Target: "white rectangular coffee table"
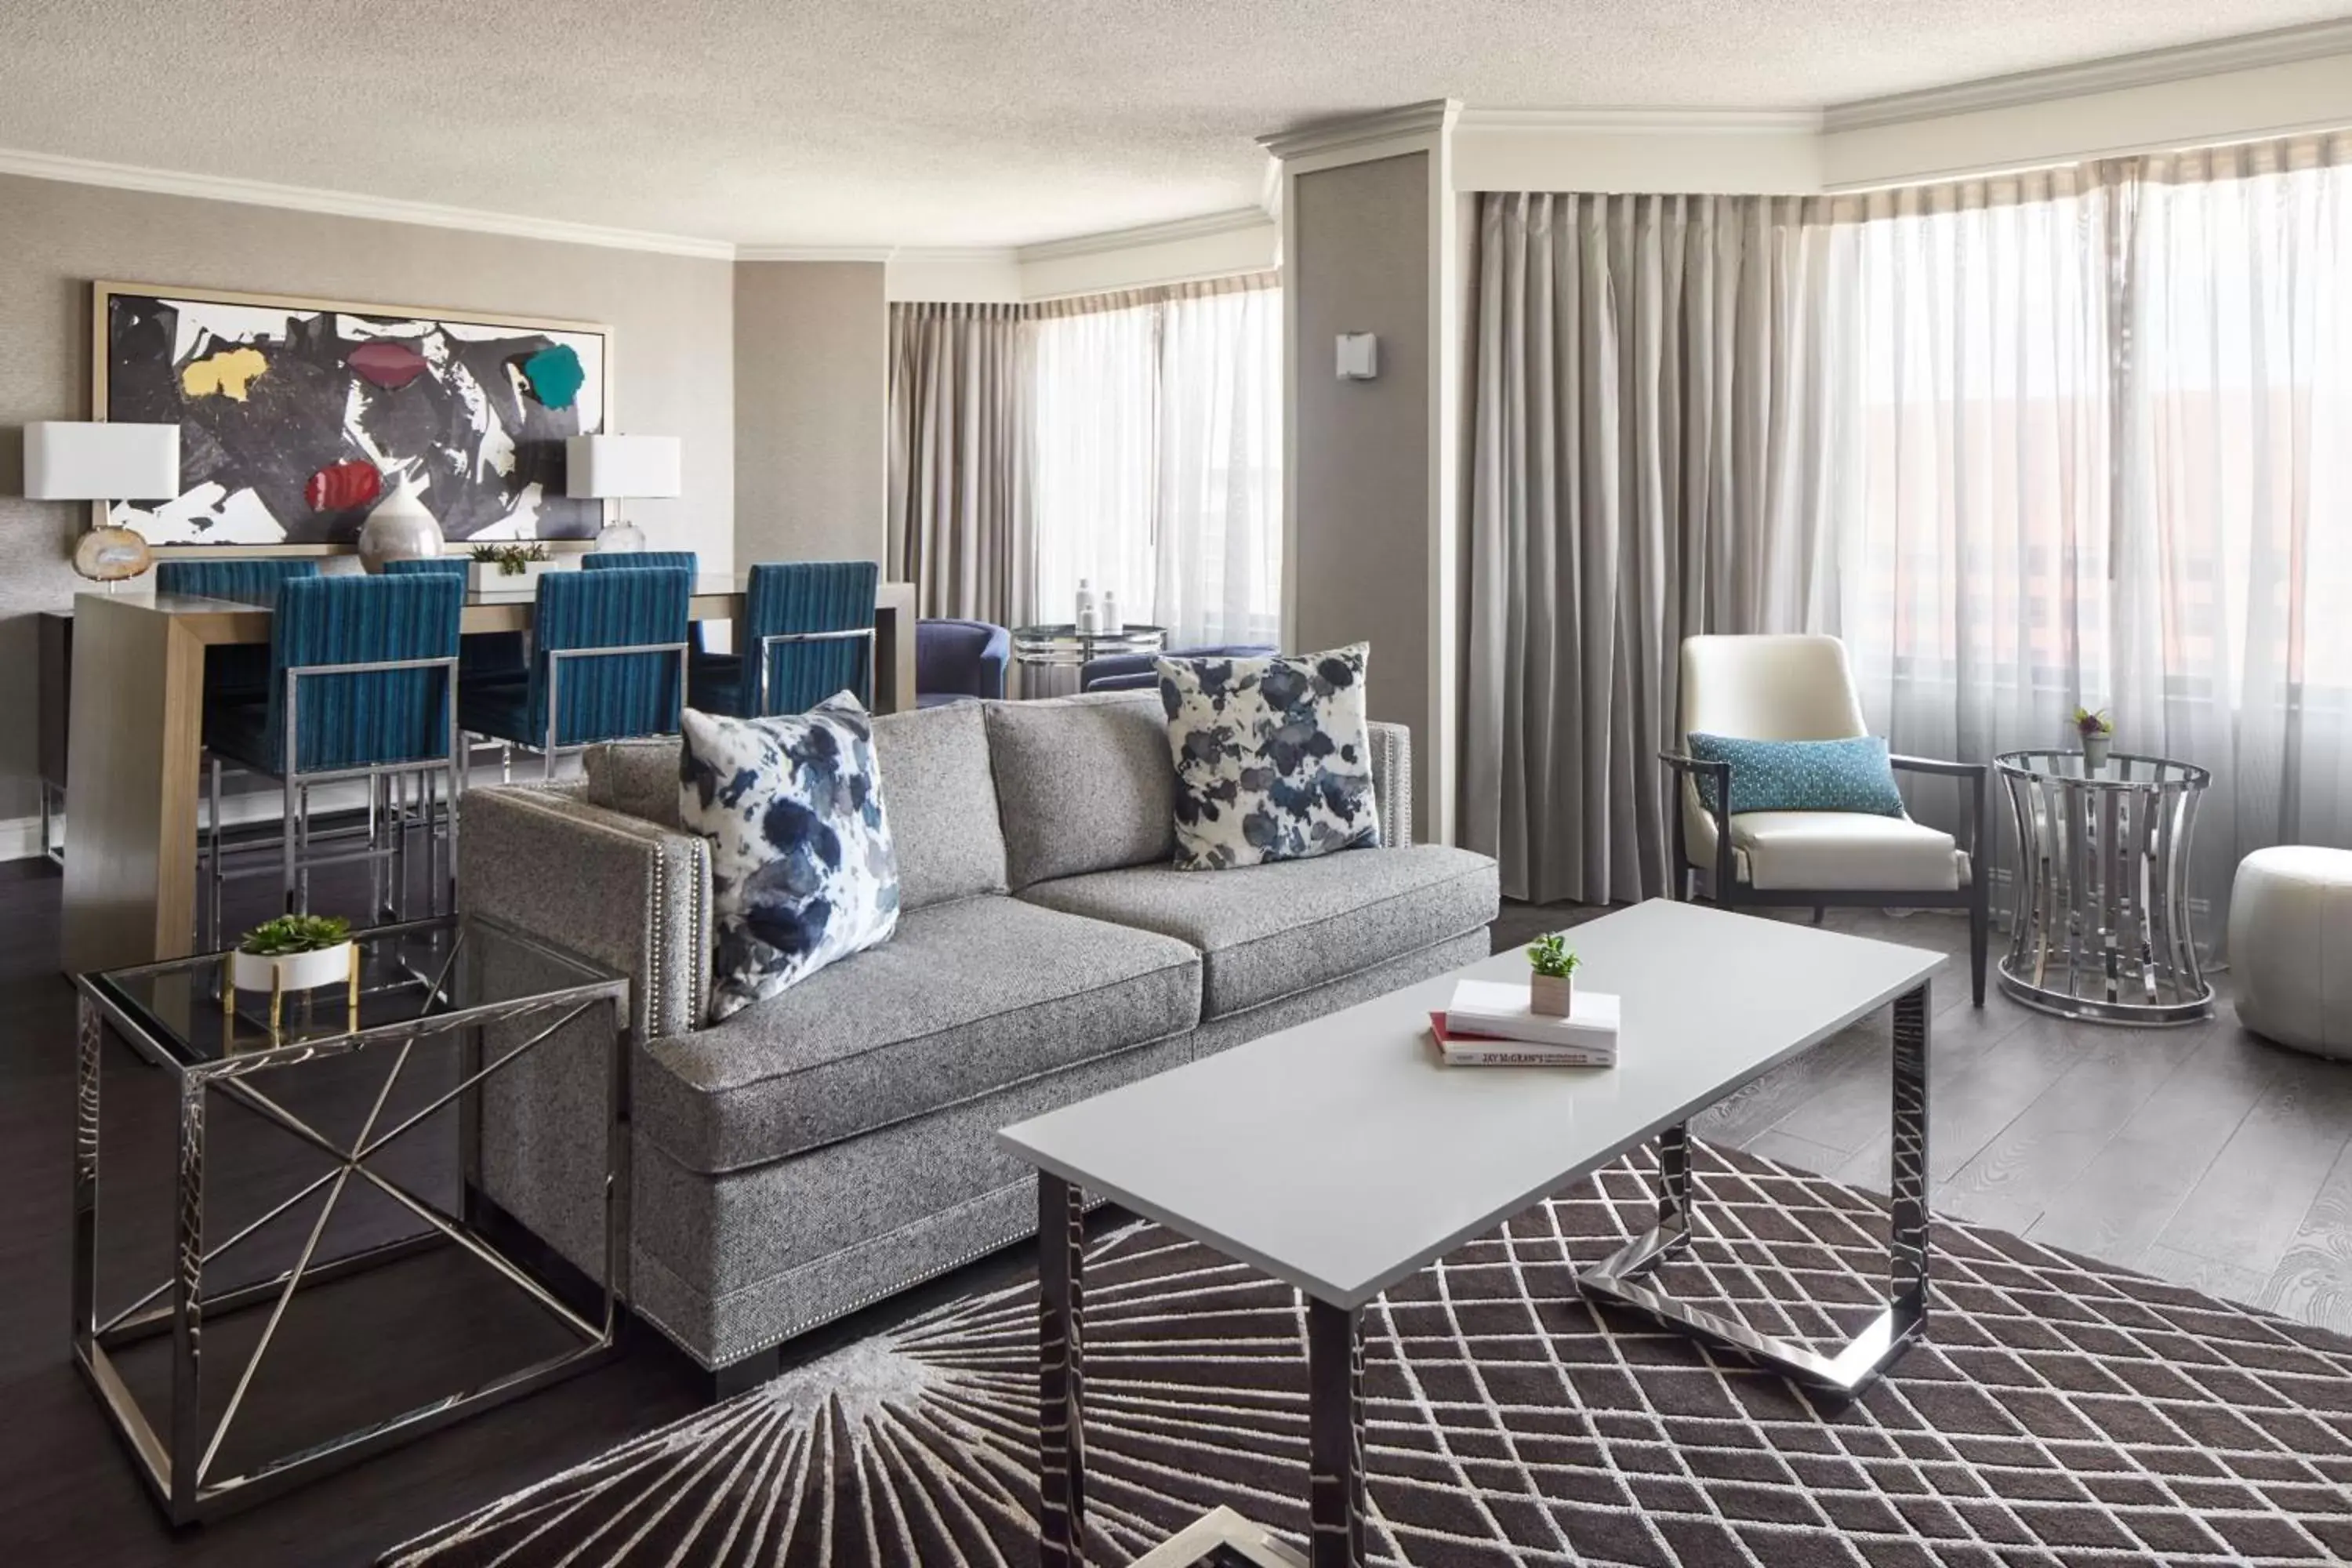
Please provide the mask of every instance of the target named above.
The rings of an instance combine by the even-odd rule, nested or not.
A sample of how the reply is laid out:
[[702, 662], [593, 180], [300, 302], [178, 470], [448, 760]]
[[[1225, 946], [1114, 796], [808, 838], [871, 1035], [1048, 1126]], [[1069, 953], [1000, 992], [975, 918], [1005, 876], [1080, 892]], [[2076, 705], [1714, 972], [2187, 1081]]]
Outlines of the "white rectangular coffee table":
[[[1386, 1288], [1646, 1141], [1658, 1140], [1662, 1170], [1657, 1225], [1580, 1279], [1587, 1292], [1638, 1308], [1746, 1358], [1834, 1390], [1860, 1389], [1922, 1331], [1926, 1316], [1928, 980], [1943, 955], [1710, 908], [1654, 900], [1573, 929], [1581, 982], [1622, 996], [1621, 1061], [1613, 1069], [1444, 1068], [1425, 1039], [1428, 1012], [1444, 1007], [1456, 979], [1523, 977], [1527, 961], [1512, 952], [1012, 1127], [999, 1136], [1039, 1170], [1041, 1271], [1041, 1561], [1078, 1568], [1084, 1542], [1082, 1194], [1097, 1194], [1297, 1287], [1307, 1300], [1312, 1568], [1356, 1568], [1364, 1560], [1360, 1309]], [[1686, 1120], [1878, 1007], [1894, 1004], [1891, 1111], [1895, 1149], [1887, 1308], [1845, 1346], [1828, 1352], [1765, 1337], [1735, 1320], [1678, 1303], [1643, 1278], [1688, 1237], [1694, 1199]], [[1213, 1534], [1233, 1561], [1297, 1561], [1260, 1531], [1195, 1529], [1175, 1556], [1150, 1555], [1152, 1565], [1196, 1562], [1195, 1543]]]

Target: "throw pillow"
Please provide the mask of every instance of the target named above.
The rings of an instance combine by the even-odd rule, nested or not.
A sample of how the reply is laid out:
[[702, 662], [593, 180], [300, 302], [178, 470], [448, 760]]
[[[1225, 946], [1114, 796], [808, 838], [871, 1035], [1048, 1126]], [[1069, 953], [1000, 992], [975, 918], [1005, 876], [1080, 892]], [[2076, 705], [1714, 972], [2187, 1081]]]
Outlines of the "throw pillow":
[[[1895, 781], [1885, 741], [1871, 736], [1813, 742], [1766, 741], [1692, 732], [1688, 739], [1689, 754], [1700, 760], [1730, 763], [1730, 814], [1763, 811], [1811, 811], [1860, 813], [1896, 816], [1905, 816], [1904, 801]], [[1700, 796], [1711, 810], [1715, 802], [1712, 780], [1698, 780]]]
[[845, 690], [804, 713], [747, 721], [688, 710], [684, 714], [679, 796], [680, 822], [710, 842], [715, 926], [710, 1021], [716, 1023], [757, 1001], [777, 994], [826, 964], [886, 941], [896, 928], [899, 900], [895, 855], [866, 710]]
[[1155, 666], [1178, 782], [1175, 802], [1178, 868], [1213, 869], [1300, 858], [1380, 843], [1364, 695], [1368, 644], [1319, 654], [1263, 658], [1157, 658]]

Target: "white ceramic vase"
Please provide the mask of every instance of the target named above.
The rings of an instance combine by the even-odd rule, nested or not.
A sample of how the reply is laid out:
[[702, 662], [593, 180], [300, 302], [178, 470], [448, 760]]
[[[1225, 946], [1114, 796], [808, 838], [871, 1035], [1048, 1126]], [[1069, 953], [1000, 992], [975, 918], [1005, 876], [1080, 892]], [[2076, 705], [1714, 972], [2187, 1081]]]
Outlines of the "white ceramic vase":
[[353, 943], [347, 941], [334, 946], [286, 955], [257, 955], [238, 951], [231, 954], [231, 979], [236, 989], [268, 993], [275, 991], [292, 992], [349, 982], [354, 953]]
[[410, 480], [404, 478], [393, 493], [375, 507], [362, 528], [357, 543], [362, 569], [371, 574], [382, 573], [384, 562], [398, 559], [422, 559], [436, 557], [443, 553], [444, 537], [436, 520], [422, 502]]
[[2112, 735], [2084, 735], [2082, 742], [2085, 770], [2090, 773], [2103, 772], [2108, 765], [2113, 741]]

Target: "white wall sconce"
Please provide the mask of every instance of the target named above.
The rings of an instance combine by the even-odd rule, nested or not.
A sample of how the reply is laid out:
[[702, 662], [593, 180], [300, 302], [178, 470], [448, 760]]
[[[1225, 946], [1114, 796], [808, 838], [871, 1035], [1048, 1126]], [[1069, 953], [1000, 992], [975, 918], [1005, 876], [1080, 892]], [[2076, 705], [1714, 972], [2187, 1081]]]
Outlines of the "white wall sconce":
[[1378, 378], [1378, 339], [1373, 333], [1345, 333], [1337, 338], [1337, 373], [1339, 379], [1352, 381], [1370, 381]]

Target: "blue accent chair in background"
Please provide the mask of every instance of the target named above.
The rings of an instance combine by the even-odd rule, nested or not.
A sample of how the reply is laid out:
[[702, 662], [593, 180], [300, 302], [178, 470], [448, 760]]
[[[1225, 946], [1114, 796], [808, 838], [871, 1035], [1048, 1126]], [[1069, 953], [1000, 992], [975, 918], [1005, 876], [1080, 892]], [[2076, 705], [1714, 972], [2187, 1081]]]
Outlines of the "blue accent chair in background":
[[[289, 574], [276, 591], [266, 693], [256, 700], [207, 706], [204, 734], [209, 752], [208, 912], [214, 940], [220, 941], [220, 895], [227, 876], [262, 874], [267, 867], [231, 872], [224, 862], [220, 792], [223, 758], [279, 780], [286, 796], [278, 858], [287, 910], [308, 911], [310, 869], [316, 864], [365, 858], [379, 879], [388, 859], [398, 868], [404, 902], [405, 833], [385, 847], [373, 812], [365, 848], [323, 856], [313, 853], [309, 827], [309, 793], [318, 784], [363, 778], [376, 790], [389, 778], [417, 777], [428, 823], [437, 783], [453, 801], [459, 788], [461, 759], [455, 713], [464, 583], [444, 574], [381, 577]], [[434, 889], [443, 886], [437, 837], [429, 837], [428, 873]], [[453, 909], [455, 853], [447, 860]]]
[[751, 569], [743, 621], [735, 628], [740, 652], [705, 656], [696, 662], [692, 702], [699, 710], [746, 718], [803, 711], [846, 688], [872, 707], [878, 565], [872, 561], [761, 563]]
[[1002, 700], [1004, 694], [1011, 648], [1010, 632], [1004, 627], [982, 621], [943, 618], [918, 620], [916, 630], [916, 689], [919, 707], [933, 707], [978, 699]]
[[[1153, 689], [1157, 683], [1151, 655], [1120, 654], [1105, 656], [1085, 662], [1080, 670], [1080, 691], [1085, 692]], [[1227, 645], [1166, 649], [1161, 657], [1186, 658], [1261, 658], [1272, 656], [1278, 650], [1271, 645]]]
[[459, 719], [467, 731], [542, 752], [547, 777], [552, 778], [558, 753], [600, 741], [677, 733], [687, 681], [691, 573], [680, 567], [549, 573], [539, 579], [533, 646], [525, 679], [494, 676], [463, 681]]

